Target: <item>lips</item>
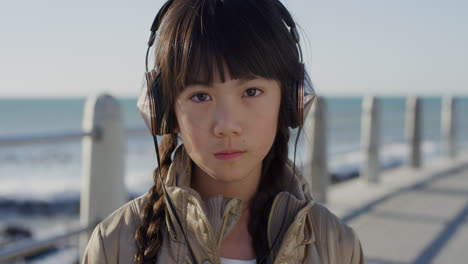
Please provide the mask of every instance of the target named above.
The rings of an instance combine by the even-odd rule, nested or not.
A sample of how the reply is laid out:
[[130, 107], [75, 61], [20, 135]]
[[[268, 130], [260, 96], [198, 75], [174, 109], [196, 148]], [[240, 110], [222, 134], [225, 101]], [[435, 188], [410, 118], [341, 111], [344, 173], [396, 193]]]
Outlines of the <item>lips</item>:
[[233, 149], [227, 149], [229, 150], [224, 150], [220, 152], [216, 153], [215, 154], [215, 155], [222, 154], [230, 154], [242, 152], [246, 152], [245, 151]]
[[214, 154], [216, 158], [217, 158], [221, 160], [231, 160], [235, 159], [239, 157], [243, 154], [245, 153], [245, 151], [235, 150], [224, 150], [224, 151]]

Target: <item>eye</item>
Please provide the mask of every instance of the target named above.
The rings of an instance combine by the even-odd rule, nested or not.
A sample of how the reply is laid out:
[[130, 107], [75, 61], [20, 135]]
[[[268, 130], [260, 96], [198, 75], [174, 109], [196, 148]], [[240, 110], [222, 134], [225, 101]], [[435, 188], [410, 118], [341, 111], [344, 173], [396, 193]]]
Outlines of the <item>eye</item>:
[[204, 93], [198, 93], [194, 95], [190, 98], [190, 99], [196, 102], [204, 102], [208, 100], [206, 99], [211, 97], [208, 94]]
[[244, 96], [246, 93], [246, 96], [250, 97], [254, 97], [259, 95], [264, 92], [257, 88], [250, 88], [248, 89], [244, 92]]

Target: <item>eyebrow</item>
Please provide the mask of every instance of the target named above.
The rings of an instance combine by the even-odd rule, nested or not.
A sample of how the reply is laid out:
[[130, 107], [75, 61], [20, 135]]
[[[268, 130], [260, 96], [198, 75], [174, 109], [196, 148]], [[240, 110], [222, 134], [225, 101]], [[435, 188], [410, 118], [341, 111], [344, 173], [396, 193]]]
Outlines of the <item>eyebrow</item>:
[[[240, 77], [242, 78], [234, 79], [237, 83], [239, 85], [241, 85], [249, 81], [251, 81], [259, 78], [260, 77], [253, 74], [247, 74], [247, 75]], [[189, 80], [187, 86], [192, 85], [199, 85], [206, 86], [211, 88], [213, 86], [210, 86], [211, 83], [207, 81], [193, 80]]]

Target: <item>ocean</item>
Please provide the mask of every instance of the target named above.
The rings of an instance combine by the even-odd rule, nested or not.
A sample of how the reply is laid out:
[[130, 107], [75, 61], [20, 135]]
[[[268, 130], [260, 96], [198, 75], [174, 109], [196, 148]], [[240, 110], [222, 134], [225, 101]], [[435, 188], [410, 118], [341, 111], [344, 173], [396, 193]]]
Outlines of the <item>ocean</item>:
[[[81, 140], [71, 142], [0, 147], [0, 248], [12, 241], [4, 237], [1, 232], [13, 224], [21, 226], [30, 231], [30, 238], [46, 237], [53, 230], [58, 232], [77, 222], [79, 210], [79, 197], [81, 169]], [[79, 130], [81, 127], [85, 98], [63, 99], [0, 99], [0, 137]], [[327, 150], [329, 170], [334, 182], [338, 182], [358, 175], [361, 162], [360, 143], [361, 111], [362, 97], [324, 97], [327, 105]], [[407, 147], [404, 134], [405, 112], [405, 97], [380, 97], [382, 103], [381, 114], [381, 168], [385, 169], [404, 165], [407, 158]], [[134, 197], [147, 191], [152, 185], [152, 172], [155, 167], [154, 148], [149, 132], [126, 137], [125, 181], [129, 194]], [[440, 123], [441, 97], [422, 97], [423, 163], [440, 155]], [[468, 113], [468, 98], [458, 98], [456, 111], [457, 133], [457, 145], [460, 149], [468, 147], [468, 118], [463, 115]], [[145, 127], [136, 107], [136, 98], [118, 98], [126, 127]], [[301, 167], [301, 158], [308, 140], [305, 136], [299, 139], [297, 165]], [[295, 131], [292, 131], [289, 154], [292, 160], [295, 135]]]

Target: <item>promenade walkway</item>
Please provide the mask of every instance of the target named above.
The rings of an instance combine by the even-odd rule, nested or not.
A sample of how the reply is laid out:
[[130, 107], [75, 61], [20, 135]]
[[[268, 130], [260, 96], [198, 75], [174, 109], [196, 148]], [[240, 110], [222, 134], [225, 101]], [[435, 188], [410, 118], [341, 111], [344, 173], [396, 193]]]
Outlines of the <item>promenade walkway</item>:
[[361, 240], [366, 258], [366, 263], [384, 264], [429, 263], [468, 263], [468, 152], [460, 154], [456, 160], [440, 159], [428, 162], [420, 169], [401, 168], [382, 173], [380, 184], [370, 185], [362, 180], [348, 182], [331, 187], [327, 207], [341, 218], [355, 230]]

